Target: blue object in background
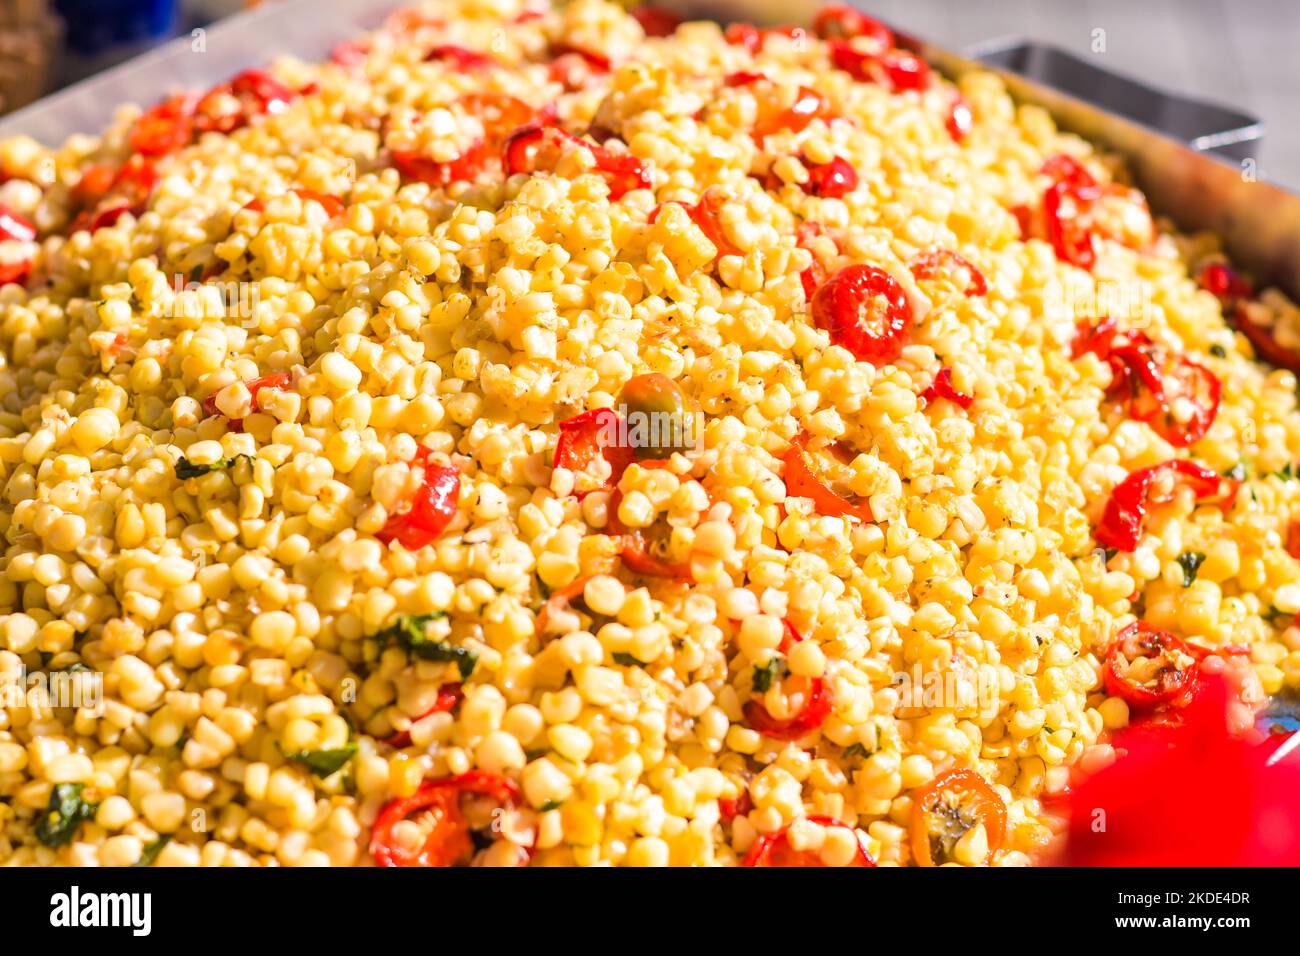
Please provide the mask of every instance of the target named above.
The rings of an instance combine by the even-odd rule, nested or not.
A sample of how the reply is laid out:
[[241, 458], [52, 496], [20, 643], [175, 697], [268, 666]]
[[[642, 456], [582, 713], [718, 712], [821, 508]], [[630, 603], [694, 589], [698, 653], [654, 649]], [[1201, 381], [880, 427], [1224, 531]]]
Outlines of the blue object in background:
[[160, 40], [174, 33], [178, 17], [178, 0], [55, 0], [56, 8], [67, 24], [66, 41], [69, 50], [83, 56], [95, 56], [117, 46]]

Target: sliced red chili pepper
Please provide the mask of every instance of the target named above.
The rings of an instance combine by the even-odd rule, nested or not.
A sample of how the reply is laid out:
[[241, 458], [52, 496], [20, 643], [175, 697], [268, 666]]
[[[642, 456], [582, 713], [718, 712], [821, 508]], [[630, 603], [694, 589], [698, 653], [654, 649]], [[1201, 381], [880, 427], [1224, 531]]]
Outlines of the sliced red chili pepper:
[[1287, 533], [1286, 546], [1287, 553], [1294, 558], [1300, 561], [1300, 518], [1295, 518], [1290, 522]]
[[190, 94], [180, 94], [166, 99], [141, 115], [135, 124], [129, 138], [129, 145], [135, 152], [150, 156], [161, 156], [183, 148], [191, 141], [193, 131], [192, 116], [195, 105], [195, 99]]
[[[251, 397], [250, 402], [252, 413], [260, 411], [258, 396], [263, 389], [282, 390], [288, 389], [292, 383], [292, 374], [288, 372], [274, 372], [245, 383]], [[219, 409], [216, 401], [217, 393], [215, 392], [203, 399], [203, 408], [207, 416], [213, 416], [222, 414]], [[230, 426], [232, 430], [238, 430], [242, 425], [242, 419], [230, 419]]]
[[1108, 393], [1127, 397], [1130, 415], [1136, 420], [1146, 422], [1159, 434], [1176, 447], [1185, 447], [1202, 439], [1216, 418], [1221, 398], [1221, 385], [1217, 377], [1205, 367], [1184, 357], [1164, 358], [1161, 350], [1142, 332], [1121, 332], [1112, 318], [1105, 318], [1095, 326], [1080, 322], [1073, 346], [1074, 358], [1091, 351], [1110, 365], [1113, 381]]
[[813, 21], [813, 31], [820, 39], [848, 39], [866, 36], [880, 52], [893, 48], [895, 41], [892, 31], [882, 23], [845, 4], [829, 4], [820, 9]]
[[1083, 222], [1091, 200], [1089, 196], [1067, 182], [1058, 182], [1048, 188], [1044, 197], [1044, 207], [1047, 225], [1048, 238], [1060, 260], [1089, 271], [1095, 264], [1097, 251], [1094, 231]]
[[650, 529], [628, 529], [618, 517], [618, 509], [623, 497], [621, 490], [615, 490], [607, 507], [607, 534], [622, 538], [621, 560], [626, 568], [633, 573], [646, 576], [690, 581], [692, 577], [691, 561], [673, 562], [661, 557], [666, 541], [662, 534], [657, 535]]
[[478, 178], [485, 168], [488, 161], [493, 158], [493, 152], [484, 140], [479, 139], [458, 156], [450, 160], [438, 161], [410, 151], [394, 150], [392, 154], [393, 163], [404, 180], [423, 182], [435, 187], [445, 187], [458, 182], [469, 182]]
[[[774, 719], [759, 699], [751, 699], [742, 707], [745, 718], [752, 728], [764, 735], [776, 739], [789, 741], [796, 740], [820, 728], [831, 711], [832, 706], [828, 685], [823, 677], [809, 679], [803, 705], [797, 714], [785, 720]], [[784, 624], [784, 635], [779, 648], [782, 653], [788, 653], [793, 645], [801, 642], [804, 638], [787, 620]]]
[[858, 177], [854, 167], [841, 157], [835, 157], [829, 163], [807, 166], [808, 180], [802, 187], [807, 194], [823, 198], [841, 198], [856, 189], [858, 185]]
[[[517, 784], [507, 778], [479, 771], [472, 771], [454, 777], [424, 781], [413, 796], [393, 799], [381, 809], [372, 829], [369, 849], [377, 865], [383, 867], [443, 867], [466, 863], [474, 855], [475, 845], [471, 836], [471, 826], [462, 809], [462, 796], [474, 796], [494, 799], [503, 809], [514, 809], [520, 802], [520, 792]], [[394, 831], [398, 824], [411, 818], [415, 814], [426, 814], [432, 817], [426, 837], [419, 850], [409, 848], [398, 842]], [[526, 863], [531, 855], [532, 847], [521, 847], [521, 862]]]
[[765, 73], [753, 71], [738, 71], [729, 74], [724, 77], [724, 86], [731, 88], [737, 88], [768, 80], [769, 79]]
[[[788, 825], [773, 833], [762, 836], [753, 844], [742, 862], [744, 867], [824, 867], [820, 854], [812, 851], [796, 851], [789, 844]], [[853, 831], [858, 844], [858, 851], [850, 865], [856, 867], [874, 867], [875, 863], [867, 852], [855, 830], [839, 820], [823, 816], [807, 816], [808, 821], [826, 827], [842, 827]]]
[[1004, 801], [987, 781], [973, 769], [954, 769], [939, 775], [913, 799], [910, 840], [913, 858], [917, 865], [925, 867], [940, 865], [952, 860], [956, 845], [966, 833], [977, 825], [984, 825], [990, 857], [1000, 847], [1006, 831], [1007, 813]]
[[1080, 189], [1096, 188], [1098, 184], [1095, 178], [1079, 160], [1067, 153], [1059, 153], [1047, 158], [1039, 172], [1057, 182], [1061, 182]]
[[893, 49], [881, 52], [863, 50], [848, 40], [830, 40], [829, 45], [831, 62], [837, 68], [849, 73], [856, 80], [879, 84], [892, 92], [923, 91], [932, 86], [933, 76], [928, 64], [915, 54], [904, 50]]
[[0, 241], [8, 240], [23, 242], [30, 242], [35, 240], [37, 235], [37, 229], [28, 219], [0, 204]]
[[[1132, 472], [1113, 490], [1096, 533], [1096, 539], [1102, 546], [1128, 552], [1135, 550], [1139, 541], [1149, 504], [1169, 501], [1177, 482], [1181, 480], [1193, 489], [1197, 502], [1207, 501], [1218, 497], [1229, 506], [1240, 483], [1223, 477], [1211, 469], [1189, 460], [1178, 458]], [[1160, 497], [1153, 497], [1155, 491]]]
[[297, 94], [263, 70], [245, 70], [227, 83], [216, 86], [203, 96], [196, 105], [193, 118], [194, 128], [201, 132], [229, 133], [247, 124], [257, 116], [282, 112]]
[[628, 153], [615, 153], [597, 144], [588, 142], [554, 125], [535, 123], [519, 128], [507, 138], [504, 147], [504, 162], [507, 175], [536, 172], [538, 162], [547, 151], [552, 153], [550, 163], [558, 162], [559, 152], [567, 147], [576, 146], [590, 151], [594, 158], [596, 169], [608, 184], [610, 201], [616, 201], [632, 189], [651, 188], [651, 179], [643, 161]]
[[1174, 635], [1138, 619], [1121, 630], [1107, 650], [1104, 681], [1108, 695], [1122, 697], [1132, 708], [1149, 709], [1161, 706], [1185, 706], [1195, 695], [1199, 682], [1198, 655], [1192, 648]]
[[456, 516], [460, 489], [460, 473], [455, 467], [430, 464], [426, 460], [423, 464], [423, 482], [406, 510], [391, 515], [376, 537], [385, 544], [396, 541], [408, 550], [415, 551], [435, 541]]
[[32, 270], [33, 262], [29, 257], [9, 262], [0, 261], [0, 287], [10, 283], [21, 285], [25, 284]]
[[460, 46], [452, 44], [444, 44], [433, 47], [424, 57], [424, 62], [449, 62], [460, 70], [476, 70], [488, 67], [496, 63], [495, 58], [487, 54]]
[[[814, 254], [811, 264], [800, 273], [801, 284], [807, 301], [811, 304], [816, 291], [826, 279], [826, 269]], [[826, 233], [820, 223], [805, 221], [798, 227], [796, 239], [799, 246], [811, 251], [811, 241], [816, 237]]]
[[661, 38], [671, 36], [682, 23], [682, 18], [672, 11], [665, 8], [651, 5], [642, 5], [633, 8], [630, 12], [640, 25], [647, 37]]
[[797, 133], [807, 128], [815, 118], [826, 115], [827, 107], [825, 99], [817, 92], [806, 86], [799, 86], [795, 99], [791, 106], [767, 117], [758, 119], [752, 131], [752, 137], [760, 141], [767, 136], [781, 132]]
[[[740, 255], [744, 254], [725, 236], [720, 219], [720, 212], [727, 199], [718, 188], [708, 187], [695, 204], [689, 204], [673, 201], [686, 210], [691, 220], [705, 235], [717, 250], [715, 259], [727, 255]], [[657, 222], [663, 203], [652, 210], [649, 219], [651, 223]]]
[[783, 477], [788, 496], [811, 499], [817, 513], [824, 516], [846, 516], [869, 522], [874, 520], [869, 504], [865, 501], [855, 502], [831, 489], [819, 475], [807, 446], [810, 436], [806, 433], [800, 433], [793, 441], [782, 457], [784, 466]]
[[[463, 698], [462, 685], [458, 682], [442, 685], [439, 689], [435, 703], [412, 723], [436, 713], [450, 713]], [[382, 742], [395, 749], [401, 749], [412, 745], [412, 739], [409, 730], [393, 734]]]
[[[325, 211], [330, 219], [334, 219], [343, 215], [346, 209], [342, 200], [335, 196], [301, 188], [293, 188], [292, 192], [305, 202], [313, 201], [319, 204]], [[244, 205], [241, 210], [261, 212], [265, 210], [265, 202], [260, 198], [255, 198]]]
[[946, 366], [941, 368], [933, 382], [919, 396], [928, 404], [939, 398], [951, 401], [964, 409], [969, 409], [972, 405], [974, 400], [973, 396], [960, 392], [952, 382], [952, 369]]
[[815, 326], [829, 332], [832, 343], [845, 347], [856, 357], [879, 367], [894, 361], [902, 351], [913, 325], [913, 312], [905, 291], [889, 273], [870, 265], [854, 264], [842, 269], [820, 286], [812, 298], [812, 316]]
[[767, 39], [772, 36], [781, 36], [792, 39], [803, 33], [802, 28], [795, 26], [786, 26], [761, 29], [751, 23], [731, 23], [724, 29], [724, 39], [729, 44], [746, 48], [752, 55], [762, 51]]
[[747, 816], [753, 809], [753, 802], [747, 789], [742, 789], [737, 797], [731, 798], [721, 797], [717, 800], [721, 822], [730, 823], [740, 816]]
[[953, 99], [951, 106], [945, 120], [945, 127], [955, 142], [962, 144], [973, 128], [973, 114], [969, 105], [963, 96], [956, 94]]
[[967, 273], [968, 279], [965, 285], [966, 296], [986, 296], [988, 289], [987, 282], [982, 272], [962, 256], [954, 251], [946, 249], [938, 249], [919, 254], [907, 264], [916, 279], [921, 281], [943, 277], [948, 273], [946, 267], [954, 267]]
[[1237, 300], [1252, 297], [1253, 291], [1251, 283], [1237, 271], [1224, 262], [1206, 263], [1197, 273], [1196, 280], [1200, 286], [1226, 303], [1232, 303]]
[[578, 579], [551, 594], [537, 614], [535, 621], [535, 635], [540, 639], [545, 633], [550, 623], [551, 618], [569, 608], [574, 599], [583, 593], [590, 576]]
[[593, 491], [615, 486], [626, 469], [635, 459], [634, 449], [619, 443], [619, 416], [612, 408], [597, 408], [574, 416], [559, 423], [559, 432], [554, 457], [554, 466], [566, 468], [576, 473], [590, 475], [597, 460], [602, 459], [607, 463], [610, 473], [603, 484], [575, 491], [579, 499]]
[[1300, 376], [1300, 353], [1284, 345], [1278, 341], [1272, 329], [1250, 318], [1247, 302], [1238, 302], [1234, 314], [1234, 325], [1249, 340], [1257, 355], [1265, 361], [1280, 368], [1288, 369]]

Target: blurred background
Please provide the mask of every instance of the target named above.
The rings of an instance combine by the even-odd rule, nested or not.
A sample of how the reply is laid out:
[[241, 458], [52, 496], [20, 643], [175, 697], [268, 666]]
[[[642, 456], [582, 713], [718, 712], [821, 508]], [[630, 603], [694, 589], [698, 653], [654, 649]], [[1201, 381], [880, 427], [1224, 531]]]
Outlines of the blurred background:
[[[861, 0], [857, 5], [901, 30], [960, 53], [1002, 38], [1019, 37], [1053, 45], [1105, 70], [1121, 73], [1155, 87], [1234, 108], [1262, 120], [1268, 129], [1262, 143], [1252, 143], [1247, 152], [1258, 164], [1258, 176], [1300, 190], [1300, 124], [1295, 119], [1293, 104], [1300, 92], [1300, 58], [1295, 51], [1300, 34], [1300, 0], [997, 0]], [[249, 0], [0, 0], [0, 114], [170, 39], [256, 3]], [[809, 18], [819, 4], [808, 0], [704, 0], [695, 9], [736, 11], [748, 19], [786, 21]], [[684, 0], [667, 0], [665, 6], [692, 9]], [[398, 0], [376, 0], [376, 6], [395, 6]]]

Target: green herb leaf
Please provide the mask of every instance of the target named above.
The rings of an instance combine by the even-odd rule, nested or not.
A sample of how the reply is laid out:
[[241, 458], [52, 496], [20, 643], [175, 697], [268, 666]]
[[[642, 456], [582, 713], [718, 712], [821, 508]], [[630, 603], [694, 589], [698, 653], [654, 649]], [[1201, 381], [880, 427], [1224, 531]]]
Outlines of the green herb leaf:
[[564, 800], [549, 800], [544, 803], [538, 808], [539, 812], [546, 812], [557, 809], [563, 804]]
[[463, 679], [467, 679], [472, 673], [477, 661], [477, 655], [469, 649], [429, 638], [427, 634], [428, 624], [447, 616], [445, 612], [435, 612], [427, 615], [399, 615], [393, 624], [376, 634], [375, 638], [386, 644], [393, 639], [410, 654], [423, 660], [447, 663], [455, 662]]
[[41, 843], [50, 847], [66, 846], [72, 842], [82, 821], [94, 817], [98, 804], [89, 803], [83, 799], [84, 784], [58, 784], [52, 789], [47, 809], [36, 827], [36, 836]]
[[773, 656], [764, 666], [755, 666], [753, 672], [753, 679], [752, 683], [754, 692], [759, 693], [765, 693], [770, 689], [781, 665], [781, 658]]
[[248, 459], [251, 463], [251, 456], [245, 455], [239, 455], [228, 459], [220, 460], [214, 463], [203, 465], [191, 463], [186, 457], [181, 456], [175, 464], [175, 472], [178, 479], [183, 480], [196, 477], [216, 471], [232, 468], [242, 459]]
[[350, 740], [344, 747], [337, 749], [302, 751], [286, 755], [287, 759], [301, 763], [308, 767], [316, 776], [324, 778], [336, 773], [350, 761], [357, 751], [358, 747], [356, 741]]
[[1278, 478], [1285, 481], [1290, 481], [1296, 478], [1295, 466], [1288, 462], [1283, 468], [1273, 473]]
[[165, 846], [172, 840], [172, 834], [163, 834], [157, 840], [145, 845], [143, 849], [140, 857], [134, 865], [136, 867], [147, 867], [152, 865]]
[[1225, 348], [1221, 345], [1216, 343], [1211, 345], [1209, 350], [1210, 354], [1218, 358], [1226, 358], [1227, 352]]
[[854, 743], [843, 749], [843, 756], [847, 758], [852, 758], [856, 757], [865, 758], [871, 756], [871, 752], [867, 750], [863, 744], [859, 743]]
[[647, 665], [629, 653], [623, 652], [615, 652], [612, 656], [614, 661], [619, 664], [627, 666], [643, 667]]
[[1198, 571], [1206, 556], [1203, 552], [1195, 551], [1190, 551], [1181, 553], [1176, 559], [1183, 572], [1183, 587], [1189, 587], [1196, 579]]

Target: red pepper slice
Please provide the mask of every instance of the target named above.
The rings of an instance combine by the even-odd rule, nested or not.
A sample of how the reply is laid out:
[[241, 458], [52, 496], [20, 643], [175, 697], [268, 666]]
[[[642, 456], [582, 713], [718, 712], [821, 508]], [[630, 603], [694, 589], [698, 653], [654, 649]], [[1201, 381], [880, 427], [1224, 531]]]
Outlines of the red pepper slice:
[[[804, 868], [825, 866], [819, 854], [809, 851], [796, 851], [789, 845], [788, 825], [773, 833], [762, 836], [752, 845], [742, 862], [743, 867], [797, 867]], [[859, 836], [857, 854], [850, 865], [856, 867], [875, 867], [875, 863], [867, 852]], [[807, 816], [809, 821], [825, 827], [842, 827], [851, 830], [855, 829], [840, 821], [826, 816]]]
[[795, 26], [785, 26], [761, 29], [752, 24], [736, 22], [728, 25], [724, 31], [724, 39], [729, 44], [746, 48], [752, 54], [756, 54], [762, 50], [768, 37], [775, 36], [782, 36], [793, 39], [803, 33], [802, 28]]
[[[507, 778], [480, 771], [472, 771], [454, 777], [424, 781], [413, 796], [394, 799], [381, 809], [372, 829], [369, 849], [377, 865], [383, 867], [448, 867], [469, 861], [474, 852], [470, 823], [465, 817], [461, 804], [462, 797], [467, 795], [489, 798], [508, 810], [520, 804], [519, 786]], [[393, 831], [398, 824], [421, 812], [426, 812], [434, 816], [425, 841], [418, 850], [412, 850], [397, 842]], [[525, 864], [533, 851], [522, 847], [522, 860]]]
[[978, 824], [984, 824], [990, 858], [1001, 844], [1006, 831], [1007, 813], [1004, 801], [987, 781], [973, 769], [954, 769], [941, 774], [925, 787], [913, 801], [910, 840], [914, 860], [919, 866], [928, 867], [948, 862], [957, 843], [966, 832]]
[[737, 88], [768, 80], [768, 76], [764, 73], [755, 71], [738, 71], [729, 74], [724, 77], [724, 86], [731, 88]]
[[[339, 197], [311, 190], [299, 188], [290, 190], [304, 201], [313, 201], [321, 205], [331, 220], [342, 216], [346, 210], [344, 203]], [[240, 211], [245, 210], [260, 212], [265, 210], [265, 202], [260, 198], [255, 198], [242, 206]]]
[[578, 579], [551, 594], [537, 614], [535, 621], [535, 634], [540, 640], [545, 633], [552, 617], [568, 608], [576, 597], [584, 593], [586, 584], [590, 576]]
[[[692, 579], [691, 561], [673, 562], [664, 559], [659, 553], [664, 543], [660, 537], [652, 536], [651, 529], [629, 529], [618, 519], [618, 509], [623, 497], [621, 490], [615, 490], [607, 507], [607, 533], [622, 538], [621, 560], [626, 568], [637, 575], [688, 581]], [[642, 465], [652, 467], [657, 463], [649, 462]]]
[[488, 67], [496, 63], [496, 59], [487, 54], [460, 46], [452, 44], [434, 46], [424, 57], [424, 62], [447, 61], [459, 70], [473, 71]]
[[913, 311], [905, 291], [889, 273], [870, 265], [854, 264], [843, 268], [819, 287], [812, 299], [812, 318], [817, 327], [829, 332], [831, 341], [846, 348], [857, 358], [879, 367], [894, 361], [900, 354], [912, 329]]
[[[820, 728], [831, 711], [832, 706], [828, 687], [825, 679], [820, 677], [809, 680], [804, 703], [799, 712], [789, 719], [783, 720], [774, 719], [759, 699], [750, 699], [743, 707], [744, 716], [751, 727], [766, 736], [781, 740], [790, 741], [796, 740]], [[784, 624], [784, 636], [779, 648], [782, 653], [787, 653], [793, 645], [801, 642], [804, 638], [787, 620]]]
[[507, 139], [504, 146], [504, 162], [507, 175], [536, 172], [539, 160], [548, 152], [552, 164], [558, 161], [559, 152], [567, 147], [576, 146], [590, 151], [595, 159], [596, 169], [606, 181], [609, 188], [609, 200], [616, 201], [632, 189], [651, 188], [651, 179], [643, 161], [630, 154], [612, 152], [597, 144], [588, 142], [556, 126], [546, 123], [532, 123], [515, 130]]
[[[742, 255], [741, 251], [726, 237], [720, 222], [720, 211], [727, 198], [716, 187], [708, 187], [695, 204], [689, 204], [673, 201], [684, 208], [693, 222], [705, 235], [717, 250], [715, 259], [725, 255]], [[656, 223], [664, 204], [660, 204], [650, 212], [649, 222]]]
[[150, 156], [166, 155], [182, 148], [191, 141], [193, 130], [192, 117], [195, 105], [195, 99], [189, 94], [180, 94], [164, 100], [142, 114], [135, 124], [129, 138], [129, 145], [135, 152]]
[[[254, 413], [260, 410], [258, 399], [260, 392], [265, 389], [282, 390], [288, 389], [292, 383], [292, 374], [288, 372], [275, 372], [245, 383], [251, 397], [251, 408]], [[206, 416], [222, 415], [216, 403], [216, 392], [203, 399], [203, 406]], [[230, 430], [239, 431], [242, 426], [242, 419], [230, 419]]]
[[351, 72], [365, 63], [368, 57], [369, 45], [366, 41], [355, 40], [341, 42], [333, 48], [330, 54], [330, 60], [347, 71]]
[[946, 366], [941, 368], [933, 382], [919, 395], [928, 405], [938, 398], [942, 398], [953, 402], [964, 409], [969, 409], [972, 405], [974, 400], [973, 396], [960, 392], [952, 382], [952, 369]]
[[1278, 367], [1288, 369], [1300, 376], [1300, 354], [1277, 341], [1276, 337], [1271, 329], [1251, 319], [1243, 304], [1238, 304], [1234, 314], [1234, 324], [1248, 339], [1260, 358]]
[[739, 816], [747, 816], [753, 809], [752, 799], [749, 794], [748, 790], [742, 789], [737, 797], [731, 798], [721, 797], [717, 800], [721, 822], [731, 823]]
[[895, 39], [891, 30], [883, 24], [852, 7], [844, 4], [828, 4], [819, 11], [813, 21], [813, 31], [820, 39], [847, 39], [859, 37], [869, 38], [873, 45], [883, 52], [894, 47]]
[[665, 8], [651, 5], [642, 5], [633, 8], [630, 12], [633, 17], [641, 26], [647, 37], [661, 38], [671, 36], [682, 23], [682, 18], [672, 11]]
[[[417, 721], [436, 713], [451, 712], [463, 698], [462, 685], [458, 682], [452, 682], [441, 686], [434, 704], [416, 719]], [[401, 749], [412, 745], [412, 739], [408, 730], [393, 734], [382, 742], [395, 749]]]
[[[1134, 471], [1114, 488], [1095, 536], [1101, 546], [1128, 552], [1136, 550], [1149, 504], [1167, 501], [1172, 497], [1174, 486], [1180, 478], [1192, 488], [1198, 502], [1219, 498], [1225, 505], [1230, 506], [1240, 482], [1224, 478], [1211, 469], [1189, 460], [1177, 459]], [[1160, 497], [1152, 497], [1155, 491]]]
[[432, 464], [427, 462], [427, 450], [415, 460], [424, 468], [423, 483], [414, 496], [407, 510], [391, 515], [376, 537], [386, 545], [395, 540], [408, 550], [415, 551], [435, 541], [457, 515], [460, 487], [460, 473], [455, 467]]
[[801, 433], [793, 441], [782, 457], [784, 466], [783, 475], [787, 496], [809, 498], [818, 514], [831, 517], [846, 516], [869, 522], [874, 520], [869, 504], [865, 501], [854, 502], [831, 489], [818, 475], [807, 447], [810, 436], [806, 433]]
[[219, 85], [202, 96], [195, 108], [192, 125], [200, 132], [214, 132], [229, 133], [245, 125], [258, 115], [282, 113], [296, 94], [265, 71], [252, 69], [241, 72], [229, 82]]
[[946, 249], [936, 249], [918, 255], [909, 262], [908, 266], [914, 277], [921, 281], [943, 277], [947, 272], [946, 266], [954, 267], [967, 273], [968, 279], [965, 285], [965, 294], [969, 297], [986, 295], [988, 290], [987, 282], [983, 273], [962, 256], [954, 251]]
[[969, 104], [962, 95], [956, 94], [945, 120], [945, 127], [955, 142], [959, 144], [963, 142], [969, 134], [973, 127], [973, 115]]
[[[816, 291], [824, 282], [826, 277], [826, 269], [814, 254], [811, 264], [799, 274], [801, 282], [807, 301], [811, 304]], [[805, 221], [798, 227], [796, 236], [797, 244], [802, 248], [811, 250], [810, 244], [815, 237], [825, 234], [825, 229], [820, 223]]]
[[[1199, 683], [1198, 653], [1175, 635], [1139, 620], [1131, 623], [1121, 630], [1107, 650], [1104, 679], [1107, 694], [1123, 698], [1131, 707], [1144, 710], [1162, 706], [1184, 706], [1195, 696]], [[1135, 662], [1142, 658], [1154, 663], [1143, 666], [1139, 675], [1134, 669]]]
[[0, 241], [8, 240], [22, 242], [30, 242], [35, 240], [37, 235], [37, 229], [28, 219], [0, 204]]
[[1300, 518], [1296, 518], [1291, 521], [1288, 527], [1286, 547], [1287, 553], [1294, 558], [1300, 561]]
[[802, 187], [805, 192], [811, 195], [823, 198], [841, 198], [856, 189], [858, 185], [858, 176], [853, 166], [841, 157], [834, 157], [829, 163], [807, 166], [808, 180]]
[[784, 131], [798, 133], [806, 129], [815, 118], [826, 115], [827, 107], [825, 99], [817, 92], [806, 86], [799, 86], [793, 105], [770, 116], [758, 120], [752, 130], [753, 139], [760, 141], [769, 135]]
[[611, 471], [604, 484], [575, 492], [580, 499], [593, 491], [615, 486], [624, 471], [635, 459], [634, 449], [617, 443], [619, 415], [612, 408], [597, 408], [574, 416], [559, 423], [559, 432], [554, 457], [554, 466], [589, 475], [597, 459], [603, 458]]
[[[1105, 318], [1094, 326], [1080, 322], [1073, 347], [1073, 358], [1091, 351], [1109, 364], [1112, 374], [1111, 394], [1128, 397], [1130, 415], [1136, 420], [1145, 422], [1175, 447], [1185, 447], [1202, 439], [1216, 418], [1221, 398], [1221, 383], [1209, 369], [1184, 357], [1165, 360], [1156, 345], [1142, 332], [1122, 332], [1112, 318]], [[1175, 402], [1180, 411], [1191, 410], [1184, 421], [1174, 416]]]
[[848, 40], [830, 40], [829, 45], [831, 62], [837, 68], [849, 73], [856, 80], [878, 84], [893, 92], [924, 91], [932, 85], [933, 75], [927, 63], [915, 54], [904, 50], [894, 49], [878, 52], [864, 50]]
[[1096, 237], [1087, 222], [1088, 214], [1101, 194], [1096, 180], [1081, 162], [1066, 153], [1052, 155], [1046, 160], [1040, 171], [1054, 180], [1044, 193], [1044, 207], [1047, 235], [1059, 259], [1087, 270], [1092, 269], [1096, 259]]
[[1253, 293], [1252, 285], [1247, 279], [1226, 263], [1214, 262], [1205, 264], [1197, 273], [1196, 279], [1200, 287], [1210, 292], [1225, 303], [1232, 303], [1237, 300], [1251, 297]]

